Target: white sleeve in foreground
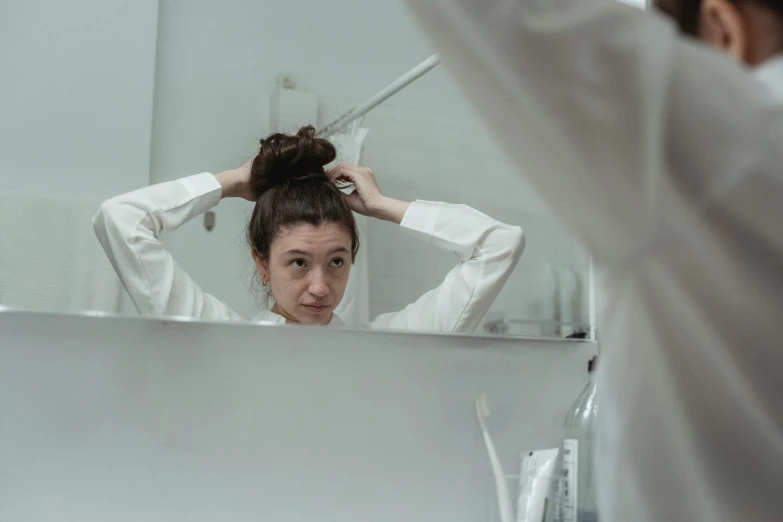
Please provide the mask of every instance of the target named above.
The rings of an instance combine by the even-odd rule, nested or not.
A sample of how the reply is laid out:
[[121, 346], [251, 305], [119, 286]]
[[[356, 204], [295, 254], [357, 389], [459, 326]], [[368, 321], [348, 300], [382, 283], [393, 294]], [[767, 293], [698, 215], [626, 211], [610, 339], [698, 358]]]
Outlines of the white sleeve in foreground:
[[411, 0], [408, 5], [461, 88], [498, 141], [528, 179], [576, 235], [588, 246], [597, 260], [612, 264], [622, 262], [665, 234], [677, 234], [684, 199], [708, 197], [716, 184], [751, 169], [764, 141], [758, 131], [770, 128], [769, 104], [761, 88], [736, 62], [679, 38], [672, 24], [663, 18], [611, 0], [522, 0]]

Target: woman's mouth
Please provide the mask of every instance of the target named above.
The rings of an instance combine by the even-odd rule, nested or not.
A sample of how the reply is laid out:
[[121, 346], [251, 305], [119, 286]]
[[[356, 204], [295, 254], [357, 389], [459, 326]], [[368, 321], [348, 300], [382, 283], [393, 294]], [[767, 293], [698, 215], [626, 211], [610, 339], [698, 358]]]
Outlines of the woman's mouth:
[[329, 307], [326, 305], [315, 305], [303, 304], [304, 307], [311, 312], [317, 314], [322, 313], [328, 309]]

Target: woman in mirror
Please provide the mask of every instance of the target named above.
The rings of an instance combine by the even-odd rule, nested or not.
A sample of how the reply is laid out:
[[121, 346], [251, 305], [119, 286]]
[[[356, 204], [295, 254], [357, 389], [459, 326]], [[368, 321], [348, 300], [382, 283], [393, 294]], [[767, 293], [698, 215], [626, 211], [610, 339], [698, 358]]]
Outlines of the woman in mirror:
[[[327, 171], [323, 167], [334, 160], [337, 152], [329, 141], [314, 137], [314, 128], [305, 126], [296, 135], [274, 134], [262, 140], [258, 155], [240, 168], [215, 174], [205, 173], [147, 187], [104, 201], [93, 221], [95, 232], [140, 315], [193, 317], [208, 320], [242, 320], [229, 306], [203, 290], [180, 268], [162, 244], [161, 237], [215, 206], [224, 198], [238, 197], [256, 203], [248, 227], [248, 240], [257, 274], [272, 304], [254, 319], [263, 321], [344, 326], [343, 321], [333, 313], [344, 295], [352, 263], [358, 251], [359, 238], [353, 212], [395, 223], [432, 245], [455, 253], [459, 260], [440, 285], [400, 311], [379, 315], [368, 327], [449, 332], [472, 332], [480, 323], [516, 265], [525, 245], [522, 229], [499, 222], [467, 206], [419, 201], [410, 203], [389, 198], [381, 192], [371, 169], [343, 163]], [[341, 182], [351, 183], [355, 189], [349, 196], [336, 187]]]

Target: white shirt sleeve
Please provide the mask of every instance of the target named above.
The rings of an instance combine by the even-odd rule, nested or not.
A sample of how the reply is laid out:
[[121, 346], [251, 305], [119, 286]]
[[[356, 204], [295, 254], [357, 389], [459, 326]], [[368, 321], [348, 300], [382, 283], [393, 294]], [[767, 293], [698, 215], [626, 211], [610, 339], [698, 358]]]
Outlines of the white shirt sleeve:
[[370, 325], [374, 328], [403, 329], [442, 332], [471, 332], [479, 325], [516, 265], [524, 249], [524, 237], [521, 228], [501, 223], [467, 206], [432, 202], [417, 201], [410, 205], [400, 225], [415, 236], [432, 245], [455, 253], [460, 261], [447, 275], [441, 285], [427, 293], [401, 311], [380, 315]]
[[205, 173], [147, 187], [104, 201], [93, 221], [95, 232], [138, 312], [143, 315], [183, 316], [211, 320], [236, 320], [241, 318], [224, 303], [201, 289], [174, 260], [161, 241], [161, 236], [176, 230], [180, 226], [218, 204], [221, 198], [222, 187], [212, 174]]

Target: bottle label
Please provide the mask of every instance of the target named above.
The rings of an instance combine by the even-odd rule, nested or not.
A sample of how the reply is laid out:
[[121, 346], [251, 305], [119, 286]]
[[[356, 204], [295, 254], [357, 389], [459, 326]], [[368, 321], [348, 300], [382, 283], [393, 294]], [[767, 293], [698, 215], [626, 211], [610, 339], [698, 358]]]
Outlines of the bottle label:
[[577, 522], [577, 505], [578, 483], [577, 479], [578, 475], [578, 440], [574, 439], [565, 439], [563, 446], [563, 478], [561, 482], [561, 490], [560, 495], [561, 499], [561, 522]]

